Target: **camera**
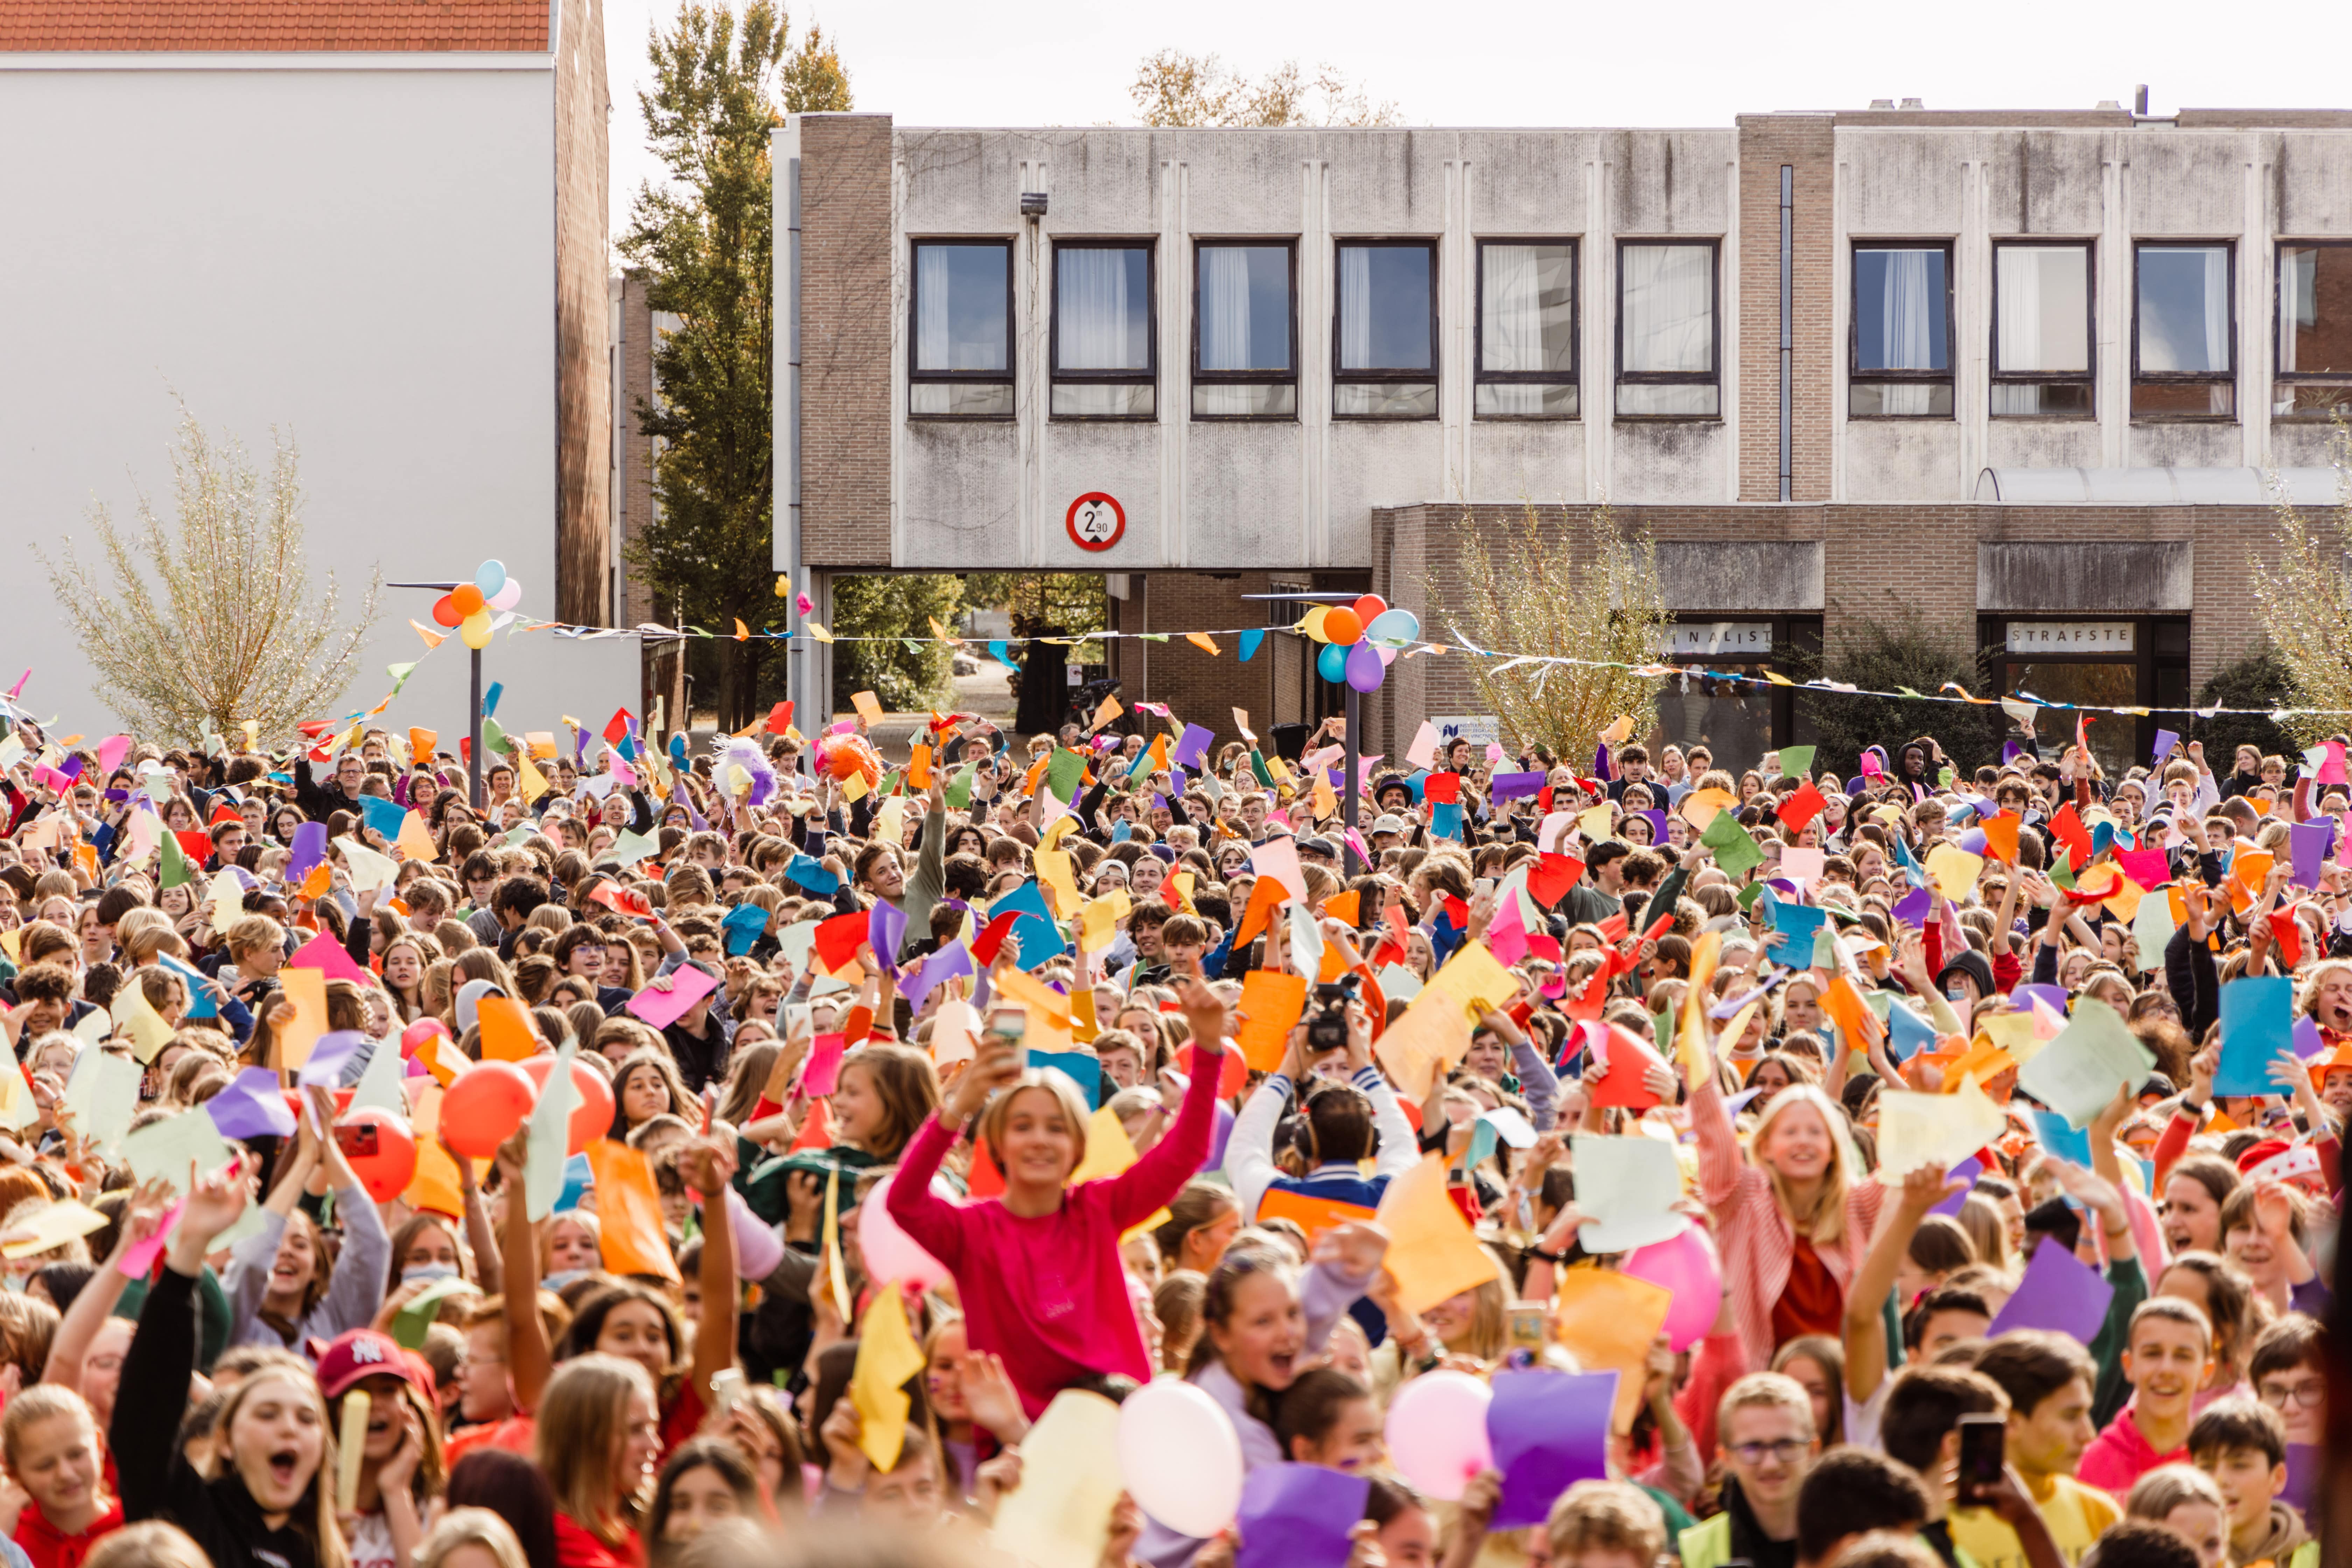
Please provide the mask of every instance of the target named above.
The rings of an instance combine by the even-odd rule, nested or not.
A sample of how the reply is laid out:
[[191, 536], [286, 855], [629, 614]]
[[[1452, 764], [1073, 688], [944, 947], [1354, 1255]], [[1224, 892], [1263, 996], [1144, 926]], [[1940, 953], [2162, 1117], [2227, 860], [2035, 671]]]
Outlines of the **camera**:
[[1315, 1009], [1307, 1018], [1307, 1042], [1309, 1054], [1318, 1056], [1347, 1047], [1349, 1031], [1345, 1009], [1357, 998], [1360, 978], [1351, 973], [1334, 983], [1318, 983], [1315, 988]]

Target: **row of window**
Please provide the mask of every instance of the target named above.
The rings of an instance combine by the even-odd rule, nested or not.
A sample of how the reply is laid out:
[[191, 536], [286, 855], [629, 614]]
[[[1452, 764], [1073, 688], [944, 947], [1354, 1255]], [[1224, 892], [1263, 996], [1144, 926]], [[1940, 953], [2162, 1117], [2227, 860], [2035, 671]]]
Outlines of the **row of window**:
[[[1158, 417], [1157, 247], [1144, 240], [1056, 240], [1050, 312], [1051, 415], [1056, 418], [1149, 420]], [[1198, 242], [1194, 257], [1191, 412], [1196, 419], [1294, 419], [1297, 406], [1297, 247], [1292, 241]], [[1478, 242], [1473, 412], [1479, 418], [1574, 418], [1580, 416], [1578, 246], [1573, 239], [1492, 239]], [[1332, 361], [1334, 417], [1427, 419], [1437, 416], [1439, 343], [1436, 244], [1413, 239], [1339, 241]], [[1622, 418], [1714, 418], [1720, 415], [1719, 256], [1716, 241], [1618, 242], [1615, 415]], [[2094, 246], [2086, 240], [2021, 240], [1994, 245], [1990, 414], [1997, 417], [2093, 418], [2096, 342]], [[1855, 418], [1949, 418], [1954, 415], [1954, 316], [1950, 242], [1854, 243], [1848, 411]], [[2140, 418], [2233, 418], [2237, 342], [2231, 244], [2154, 242], [2135, 246], [2130, 412]], [[995, 238], [914, 242], [909, 413], [915, 416], [1008, 418], [1013, 416], [1012, 241]], [[2352, 414], [2352, 241], [2279, 246], [2274, 417]]]

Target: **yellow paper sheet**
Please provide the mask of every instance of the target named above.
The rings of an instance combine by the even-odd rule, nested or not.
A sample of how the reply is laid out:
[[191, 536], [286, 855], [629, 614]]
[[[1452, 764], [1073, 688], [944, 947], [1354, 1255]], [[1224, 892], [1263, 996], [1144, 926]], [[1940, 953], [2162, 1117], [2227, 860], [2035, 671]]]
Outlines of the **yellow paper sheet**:
[[233, 869], [224, 868], [216, 874], [207, 892], [206, 900], [210, 911], [208, 922], [211, 933], [216, 936], [226, 932], [236, 921], [243, 917], [243, 887]]
[[321, 970], [287, 967], [279, 970], [278, 980], [286, 996], [296, 1009], [296, 1018], [277, 1036], [276, 1066], [282, 1071], [296, 1071], [307, 1061], [318, 1040], [328, 1029], [325, 990], [326, 977]]
[[1039, 848], [1034, 855], [1039, 881], [1053, 897], [1055, 910], [1065, 916], [1079, 907], [1081, 900], [1074, 879], [1070, 856], [1067, 852], [1054, 848]]
[[1948, 843], [1938, 843], [1929, 851], [1925, 863], [1926, 873], [1944, 896], [1957, 903], [1965, 900], [1975, 887], [1985, 863], [1984, 858]]
[[1465, 942], [1453, 956], [1432, 976], [1424, 991], [1454, 997], [1468, 1017], [1486, 1007], [1498, 1006], [1518, 995], [1518, 983], [1513, 974], [1496, 961], [1483, 941]]
[[2037, 1027], [2034, 1015], [2029, 1011], [1981, 1016], [1979, 1021], [1979, 1028], [1993, 1046], [2006, 1053], [2021, 1068], [2044, 1047], [2047, 1041]]
[[870, 726], [881, 723], [886, 714], [874, 692], [869, 690], [854, 693], [851, 700], [854, 710]]
[[1497, 1277], [1494, 1258], [1480, 1246], [1463, 1215], [1448, 1196], [1445, 1154], [1435, 1152], [1390, 1183], [1378, 1209], [1380, 1222], [1391, 1237], [1384, 1263], [1397, 1281], [1402, 1304], [1417, 1314]]
[[1575, 1355], [1585, 1373], [1615, 1370], [1621, 1372], [1612, 1419], [1612, 1431], [1628, 1431], [1644, 1394], [1643, 1370], [1651, 1345], [1663, 1329], [1673, 1303], [1673, 1291], [1645, 1279], [1598, 1268], [1577, 1268], [1562, 1272], [1555, 1296], [1554, 1338]]
[[1022, 1443], [1022, 1484], [1000, 1504], [993, 1525], [994, 1545], [1013, 1558], [1040, 1568], [1097, 1568], [1108, 1542], [1112, 1512], [1125, 1486], [1119, 1462], [1119, 1410], [1110, 1400], [1090, 1392], [1066, 1389], [1054, 1398]]
[[173, 1030], [148, 1001], [142, 985], [134, 974], [118, 992], [110, 1012], [118, 1030], [127, 1032], [132, 1040], [134, 1056], [142, 1065], [152, 1063], [163, 1046], [171, 1040]]
[[1465, 1056], [1471, 1036], [1465, 1014], [1453, 996], [1425, 988], [1374, 1044], [1374, 1057], [1396, 1082], [1400, 1095], [1417, 1103], [1426, 1099], [1436, 1078]]
[[1085, 947], [1098, 951], [1108, 946], [1114, 938], [1118, 921], [1126, 918], [1132, 909], [1132, 899], [1125, 889], [1117, 889], [1083, 905], [1080, 910]]
[[877, 1289], [859, 1324], [856, 1356], [847, 1393], [862, 1421], [858, 1445], [877, 1471], [887, 1473], [896, 1468], [902, 1450], [911, 1401], [903, 1385], [925, 1367], [926, 1359], [911, 1335], [905, 1315], [903, 1295], [895, 1286]]
[[108, 1223], [105, 1216], [74, 1200], [65, 1200], [28, 1213], [10, 1228], [26, 1234], [25, 1238], [0, 1245], [0, 1255], [15, 1259], [47, 1251], [103, 1228]]
[[1069, 1000], [1026, 973], [1007, 967], [997, 978], [997, 991], [1007, 1000], [1022, 1005], [1027, 1016], [1027, 1030], [1023, 1043], [1026, 1050], [1065, 1054], [1074, 1047]]
[[1719, 962], [1721, 937], [1718, 931], [1703, 932], [1693, 949], [1682, 1010], [1674, 1044], [1687, 1086], [1695, 1089], [1709, 1069], [1707, 1004], [1710, 994], [1710, 983]]
[[422, 816], [412, 809], [404, 817], [395, 843], [405, 858], [413, 861], [431, 862], [438, 858], [438, 850]]
[[1932, 1164], [1949, 1168], [2000, 1137], [2007, 1128], [2005, 1114], [1985, 1095], [1974, 1078], [1962, 1076], [1956, 1092], [1932, 1095], [1888, 1089], [1880, 1093], [1877, 1141], [1881, 1183], [1894, 1184], [1913, 1171]]

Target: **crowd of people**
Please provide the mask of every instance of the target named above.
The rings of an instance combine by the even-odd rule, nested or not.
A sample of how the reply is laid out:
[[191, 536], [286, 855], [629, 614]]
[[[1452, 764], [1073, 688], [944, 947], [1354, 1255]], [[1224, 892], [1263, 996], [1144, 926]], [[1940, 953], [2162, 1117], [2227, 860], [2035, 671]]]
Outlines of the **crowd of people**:
[[[0, 1534], [18, 1568], [705, 1568], [841, 1527], [1045, 1568], [1309, 1561], [1331, 1568], [2318, 1568], [2342, 1123], [2352, 1104], [2352, 851], [2341, 736], [2306, 755], [2209, 758], [2194, 741], [2117, 774], [2077, 745], [2044, 759], [2026, 725], [2001, 762], [1958, 767], [1931, 737], [1866, 753], [1849, 777], [1790, 747], [1738, 773], [1615, 727], [1568, 755], [1420, 737], [1347, 807], [1334, 722], [1289, 757], [1112, 703], [1099, 729], [1021, 738], [944, 714], [885, 756], [862, 719], [658, 748], [635, 727], [503, 742], [479, 804], [429, 734], [321, 727], [274, 754], [13, 731], [0, 752], [0, 1023], [22, 1071], [0, 1078]], [[1066, 1436], [1175, 1382], [1198, 1392], [1209, 1435], [1147, 1466]], [[1458, 1397], [1488, 1411], [1465, 1458], [1428, 1458]], [[578, 1110], [533, 1115], [567, 1081]]]

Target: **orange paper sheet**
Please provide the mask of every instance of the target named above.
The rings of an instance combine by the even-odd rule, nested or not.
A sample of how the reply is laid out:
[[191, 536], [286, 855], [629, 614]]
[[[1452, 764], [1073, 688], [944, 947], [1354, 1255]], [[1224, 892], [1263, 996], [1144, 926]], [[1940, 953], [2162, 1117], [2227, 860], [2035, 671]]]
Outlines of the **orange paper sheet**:
[[600, 1224], [602, 1262], [610, 1272], [623, 1276], [653, 1275], [676, 1283], [682, 1279], [666, 1237], [658, 1190], [648, 1156], [640, 1151], [607, 1138], [592, 1142], [584, 1152], [593, 1173]]
[[1245, 975], [1238, 1008], [1244, 1018], [1237, 1039], [1242, 1053], [1251, 1068], [1265, 1072], [1279, 1071], [1285, 1058], [1289, 1032], [1303, 1014], [1307, 984], [1305, 977], [1276, 971], [1255, 970]]
[[481, 1058], [486, 1060], [524, 1061], [539, 1054], [539, 1045], [528, 1016], [520, 1003], [508, 997], [484, 996], [476, 1003], [480, 1032]]
[[1299, 1224], [1311, 1240], [1325, 1231], [1348, 1223], [1370, 1223], [1378, 1217], [1374, 1210], [1329, 1199], [1278, 1189], [1269, 1189], [1262, 1199], [1256, 1217], [1260, 1221], [1275, 1218], [1286, 1218]]
[[1498, 1277], [1495, 1261], [1475, 1238], [1467, 1222], [1448, 1195], [1445, 1156], [1441, 1152], [1428, 1155], [1416, 1166], [1390, 1182], [1377, 1215], [1391, 1239], [1384, 1263], [1397, 1281], [1402, 1304], [1416, 1314]]

